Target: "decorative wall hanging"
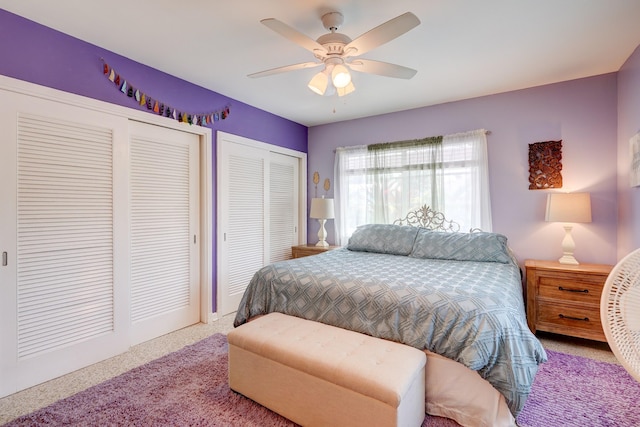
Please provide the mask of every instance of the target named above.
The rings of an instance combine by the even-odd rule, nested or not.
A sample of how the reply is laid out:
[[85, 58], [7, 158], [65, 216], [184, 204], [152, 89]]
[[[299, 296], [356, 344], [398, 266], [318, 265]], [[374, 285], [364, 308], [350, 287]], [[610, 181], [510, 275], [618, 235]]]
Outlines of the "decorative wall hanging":
[[315, 196], [317, 199], [317, 186], [319, 182], [320, 178], [319, 174], [316, 170], [313, 175], [313, 181], [315, 188]]
[[[313, 173], [313, 180], [315, 191], [315, 195], [316, 199], [318, 197], [317, 193], [318, 187], [318, 185], [320, 181], [320, 176], [318, 172], [317, 171]], [[329, 178], [326, 178], [323, 184], [326, 195], [330, 189], [331, 186]]]
[[529, 190], [558, 188], [562, 188], [562, 177], [561, 173], [562, 167], [562, 140], [558, 141], [552, 141], [540, 142], [529, 144]]
[[146, 105], [147, 109], [157, 114], [165, 117], [174, 119], [181, 122], [203, 126], [222, 120], [226, 119], [230, 113], [230, 109], [228, 106], [218, 111], [202, 113], [194, 113], [181, 111], [171, 106], [160, 100], [153, 98], [134, 86], [112, 68], [103, 60], [103, 73], [109, 80], [115, 84], [119, 91], [138, 102], [141, 106]]
[[640, 131], [630, 139], [630, 154], [631, 158], [630, 171], [630, 183], [631, 187], [635, 187], [640, 186]]

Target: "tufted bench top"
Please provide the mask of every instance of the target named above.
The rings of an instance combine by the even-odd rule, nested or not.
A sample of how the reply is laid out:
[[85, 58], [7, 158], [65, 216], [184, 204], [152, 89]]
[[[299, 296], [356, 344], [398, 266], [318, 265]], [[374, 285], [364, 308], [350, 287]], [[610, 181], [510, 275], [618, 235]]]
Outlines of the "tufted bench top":
[[407, 392], [417, 372], [425, 366], [426, 358], [424, 352], [406, 345], [377, 338], [332, 326], [279, 313], [270, 313], [245, 324], [229, 332], [228, 339], [230, 344], [317, 377], [385, 403], [393, 407], [398, 407], [403, 397]]

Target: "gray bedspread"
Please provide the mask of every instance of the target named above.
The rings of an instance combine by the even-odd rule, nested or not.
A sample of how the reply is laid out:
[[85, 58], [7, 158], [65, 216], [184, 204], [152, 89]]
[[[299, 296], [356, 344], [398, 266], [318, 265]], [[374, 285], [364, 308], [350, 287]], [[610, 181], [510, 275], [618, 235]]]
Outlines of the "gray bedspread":
[[527, 327], [519, 269], [515, 264], [507, 263], [419, 259], [403, 256], [338, 249], [314, 256], [274, 263], [263, 268], [254, 275], [241, 301], [234, 323], [237, 327], [256, 315], [279, 312], [312, 320], [425, 349], [456, 361], [477, 372], [503, 394], [514, 416], [520, 412], [528, 396], [539, 364], [546, 361], [546, 354], [540, 343]]

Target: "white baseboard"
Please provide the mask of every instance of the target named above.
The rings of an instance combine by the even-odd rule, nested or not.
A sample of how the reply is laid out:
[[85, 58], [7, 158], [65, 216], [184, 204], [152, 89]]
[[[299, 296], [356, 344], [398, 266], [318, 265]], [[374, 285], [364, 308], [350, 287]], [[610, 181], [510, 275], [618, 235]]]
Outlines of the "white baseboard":
[[211, 323], [219, 320], [219, 318], [217, 314], [217, 312], [210, 312], [208, 315], [208, 319], [207, 319], [209, 324]]

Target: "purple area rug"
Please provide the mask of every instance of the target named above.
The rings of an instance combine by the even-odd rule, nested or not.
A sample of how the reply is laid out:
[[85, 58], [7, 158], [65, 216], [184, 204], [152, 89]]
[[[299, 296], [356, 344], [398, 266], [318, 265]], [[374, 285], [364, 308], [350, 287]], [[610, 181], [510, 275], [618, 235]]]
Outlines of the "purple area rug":
[[[227, 344], [225, 335], [216, 334], [190, 346], [134, 369], [119, 376], [8, 423], [4, 426], [64, 425], [179, 426], [227, 426], [231, 427], [296, 426], [295, 424], [229, 389], [227, 382]], [[535, 381], [532, 394], [517, 420], [520, 427], [576, 426], [640, 426], [640, 413], [637, 409], [640, 401], [640, 385], [620, 366], [555, 352], [548, 351], [549, 361], [541, 367]], [[427, 416], [422, 427], [435, 427], [456, 426], [455, 421]]]
[[640, 386], [622, 366], [547, 350], [548, 362], [541, 365], [535, 379], [532, 392], [517, 420], [519, 427], [555, 426], [572, 427], [597, 426], [620, 427], [640, 427]]

